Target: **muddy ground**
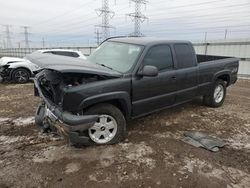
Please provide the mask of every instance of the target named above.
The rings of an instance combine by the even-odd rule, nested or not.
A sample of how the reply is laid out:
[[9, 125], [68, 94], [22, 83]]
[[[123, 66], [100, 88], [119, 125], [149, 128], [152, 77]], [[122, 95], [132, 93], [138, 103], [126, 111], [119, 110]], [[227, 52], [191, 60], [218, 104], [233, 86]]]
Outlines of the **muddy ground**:
[[[215, 109], [202, 106], [201, 101], [197, 99], [190, 103], [170, 109], [130, 122], [128, 126], [128, 138], [122, 143], [110, 146], [76, 148], [71, 146], [64, 140], [48, 135], [42, 134], [34, 124], [33, 114], [40, 99], [33, 97], [33, 84], [20, 85], [6, 84], [0, 85], [0, 187], [111, 187], [193, 187], [221, 187], [236, 187], [250, 187], [250, 81], [241, 80], [236, 84], [228, 89], [228, 94], [223, 107]], [[223, 139], [228, 144], [218, 152], [214, 153], [200, 148], [196, 148], [181, 141], [184, 131], [195, 130], [203, 131]]]

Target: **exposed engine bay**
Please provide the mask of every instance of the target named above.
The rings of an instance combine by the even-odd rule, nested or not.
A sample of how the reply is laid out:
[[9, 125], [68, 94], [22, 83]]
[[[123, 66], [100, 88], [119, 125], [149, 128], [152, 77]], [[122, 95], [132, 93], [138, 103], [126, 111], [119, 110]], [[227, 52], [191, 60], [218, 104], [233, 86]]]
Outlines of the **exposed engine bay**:
[[46, 69], [44, 71], [43, 69], [43, 74], [38, 78], [40, 86], [43, 92], [44, 96], [50, 100], [54, 103], [58, 105], [63, 99], [63, 94], [64, 89], [66, 89], [79, 86], [85, 84], [89, 83], [108, 79], [110, 77], [100, 75], [81, 73], [62, 73], [54, 70]]

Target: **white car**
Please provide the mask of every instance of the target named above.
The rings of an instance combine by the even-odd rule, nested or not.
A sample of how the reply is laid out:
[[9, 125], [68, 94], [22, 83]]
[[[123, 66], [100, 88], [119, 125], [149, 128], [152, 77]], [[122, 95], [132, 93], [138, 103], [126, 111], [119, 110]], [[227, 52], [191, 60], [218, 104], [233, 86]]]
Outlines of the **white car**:
[[64, 49], [50, 49], [46, 50], [39, 50], [34, 53], [40, 52], [39, 53], [49, 54], [60, 55], [64, 56], [73, 57], [77, 58], [86, 59], [86, 56], [83, 55], [81, 51], [72, 50]]
[[[34, 72], [40, 69], [41, 68], [37, 65], [24, 58], [4, 57], [3, 56], [0, 60], [0, 83], [4, 80], [13, 81], [17, 83], [25, 83], [29, 81], [30, 77], [34, 77]], [[80, 51], [64, 49], [50, 49], [46, 50], [39, 50], [32, 53], [34, 53], [51, 54], [65, 56], [78, 58], [82, 59], [86, 59], [86, 57]]]

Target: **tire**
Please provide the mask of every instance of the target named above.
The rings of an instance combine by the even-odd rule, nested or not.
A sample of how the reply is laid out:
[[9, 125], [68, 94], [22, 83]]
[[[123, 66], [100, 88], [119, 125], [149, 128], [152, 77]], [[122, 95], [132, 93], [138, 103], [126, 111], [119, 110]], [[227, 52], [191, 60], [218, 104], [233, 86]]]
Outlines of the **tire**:
[[[113, 144], [121, 142], [125, 137], [126, 133], [126, 121], [124, 116], [122, 112], [115, 106], [111, 104], [106, 103], [102, 103], [89, 108], [84, 114], [89, 115], [96, 115], [96, 114], [100, 115], [100, 117], [93, 127], [91, 127], [87, 132], [88, 137], [89, 135], [90, 141], [90, 145], [100, 145]], [[114, 125], [113, 131], [112, 128], [111, 124], [115, 124]], [[107, 119], [106, 124], [104, 123], [104, 119]], [[110, 136], [105, 136], [105, 135], [109, 135]]]
[[20, 84], [27, 83], [29, 80], [30, 76], [30, 72], [27, 70], [23, 68], [17, 68], [17, 69], [13, 71], [12, 76], [12, 80], [16, 83]]
[[203, 98], [203, 101], [206, 106], [208, 106], [216, 108], [222, 106], [222, 105], [224, 102], [226, 95], [226, 85], [224, 81], [220, 79], [216, 80], [213, 86], [211, 93], [209, 95], [205, 95]]

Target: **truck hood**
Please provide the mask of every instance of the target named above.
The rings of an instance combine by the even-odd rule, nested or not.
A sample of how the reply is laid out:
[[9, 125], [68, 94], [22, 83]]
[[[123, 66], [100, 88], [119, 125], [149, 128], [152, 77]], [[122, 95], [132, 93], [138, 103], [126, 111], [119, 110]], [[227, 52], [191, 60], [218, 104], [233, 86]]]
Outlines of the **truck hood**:
[[49, 69], [58, 71], [62, 73], [83, 73], [101, 75], [105, 76], [120, 77], [122, 76], [122, 74], [116, 71], [102, 66], [97, 64], [92, 63], [87, 60], [76, 58], [63, 56], [47, 54], [41, 54], [36, 53], [28, 55], [25, 58], [33, 63], [37, 65], [42, 69]]

